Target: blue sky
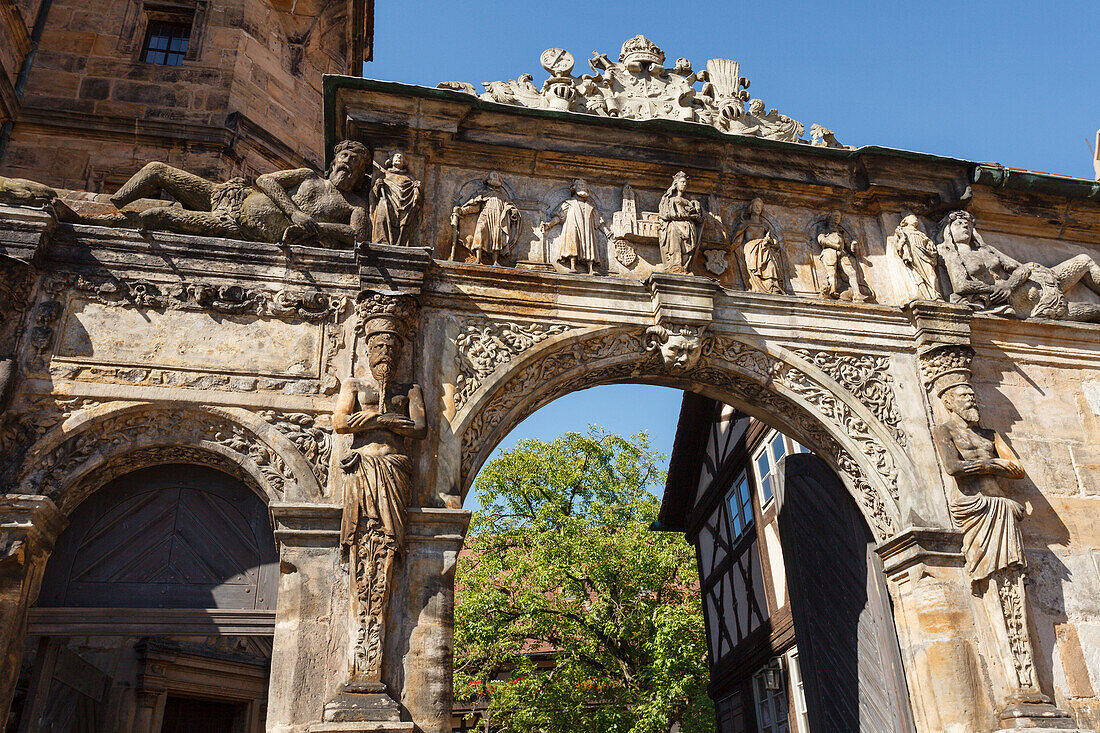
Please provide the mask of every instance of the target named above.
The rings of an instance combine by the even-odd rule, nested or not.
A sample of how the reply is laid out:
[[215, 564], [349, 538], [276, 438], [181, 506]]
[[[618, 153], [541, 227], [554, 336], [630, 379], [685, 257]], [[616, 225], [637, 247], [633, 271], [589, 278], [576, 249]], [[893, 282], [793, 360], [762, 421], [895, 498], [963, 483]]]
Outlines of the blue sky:
[[[839, 140], [850, 145], [880, 145], [1088, 178], [1093, 176], [1089, 146], [1100, 124], [1100, 6], [1095, 0], [998, 0], [895, 2], [888, 0], [815, 1], [635, 2], [444, 2], [377, 0], [375, 61], [365, 65], [365, 77], [433, 86], [444, 80], [479, 82], [510, 79], [529, 71], [540, 85], [545, 76], [537, 61], [543, 49], [563, 47], [576, 57], [576, 73], [585, 73], [593, 49], [617, 58], [622, 41], [641, 32], [659, 45], [670, 61], [682, 56], [701, 69], [713, 57], [734, 58], [751, 82], [750, 93], [807, 125], [815, 121], [835, 131]], [[503, 442], [506, 449], [522, 436], [550, 439], [567, 430], [584, 430], [593, 422], [620, 434], [648, 430], [656, 447], [670, 451], [681, 395], [671, 389], [614, 385], [563, 397], [529, 418]]]

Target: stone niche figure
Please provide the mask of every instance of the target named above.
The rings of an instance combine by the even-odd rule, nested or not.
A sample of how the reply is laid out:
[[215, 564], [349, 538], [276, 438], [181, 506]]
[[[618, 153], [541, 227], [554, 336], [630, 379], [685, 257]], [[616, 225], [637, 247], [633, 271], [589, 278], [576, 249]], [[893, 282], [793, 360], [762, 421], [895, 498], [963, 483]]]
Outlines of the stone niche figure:
[[921, 229], [918, 218], [912, 214], [907, 214], [901, 221], [887, 242], [887, 256], [897, 284], [901, 292], [901, 306], [918, 299], [939, 301], [943, 300], [938, 287], [937, 267], [939, 259], [935, 244]]
[[689, 270], [693, 256], [699, 244], [703, 218], [702, 204], [684, 196], [689, 181], [685, 172], [681, 171], [676, 173], [670, 186], [660, 199], [658, 214], [660, 221], [659, 243], [665, 271], [673, 273], [685, 273]]
[[371, 187], [372, 221], [372, 242], [397, 246], [411, 246], [412, 236], [419, 219], [422, 202], [421, 182], [409, 176], [406, 157], [402, 150], [393, 151], [381, 168], [380, 173], [374, 180]]
[[559, 239], [560, 245], [558, 259], [571, 272], [577, 272], [578, 263], [586, 263], [589, 274], [595, 274], [596, 268], [600, 261], [598, 243], [598, 232], [603, 232], [609, 241], [613, 240], [613, 235], [601, 214], [589, 200], [590, 196], [587, 184], [583, 179], [576, 179], [571, 186], [571, 197], [562, 203], [558, 213], [549, 220], [540, 222], [539, 229], [544, 234], [556, 225], [561, 224], [562, 230]]
[[979, 313], [1011, 317], [1100, 322], [1100, 304], [1068, 301], [1066, 293], [1079, 283], [1100, 294], [1100, 266], [1087, 254], [1078, 255], [1051, 268], [1037, 263], [1020, 263], [987, 244], [976, 230], [974, 216], [966, 211], [956, 211], [949, 214], [942, 224], [938, 251], [945, 264], [951, 288], [950, 301], [969, 305]]
[[1002, 655], [1010, 672], [1010, 683], [1024, 696], [1036, 696], [1029, 702], [1045, 702], [1039, 692], [1033, 657], [1024, 587], [1025, 559], [1019, 522], [1025, 514], [1023, 505], [1003, 495], [1000, 479], [1020, 479], [1026, 475], [1018, 458], [998, 434], [979, 426], [980, 416], [975, 393], [969, 382], [968, 366], [945, 369], [933, 384], [947, 417], [932, 430], [939, 457], [947, 473], [955, 478], [956, 490], [950, 502], [950, 514], [963, 535], [963, 551], [976, 594], [985, 600], [991, 621], [1002, 646]]
[[498, 172], [492, 171], [485, 177], [483, 189], [461, 205], [453, 209], [451, 223], [455, 231], [450, 259], [455, 260], [461, 217], [476, 213], [477, 217], [469, 247], [479, 265], [485, 256], [492, 265], [499, 265], [501, 257], [505, 257], [519, 236], [520, 212], [505, 191], [503, 180]]
[[859, 242], [847, 235], [841, 223], [841, 212], [834, 211], [829, 214], [816, 237], [820, 250], [819, 261], [824, 272], [826, 281], [821, 290], [822, 295], [828, 298], [844, 300], [860, 303], [874, 299], [874, 294], [863, 280], [857, 260], [859, 252]]
[[275, 172], [259, 176], [253, 189], [241, 177], [219, 184], [159, 162], [148, 163], [110, 198], [119, 210], [137, 199], [155, 197], [167, 192], [181, 205], [156, 207], [137, 212], [124, 212], [115, 225], [198, 235], [244, 239], [268, 243], [305, 244], [317, 242], [326, 247], [351, 247], [367, 238], [367, 204], [359, 191], [365, 178], [370, 159], [368, 149], [359, 142], [345, 140], [336, 146], [332, 164], [324, 178], [308, 168]]
[[398, 293], [365, 290], [358, 298], [359, 329], [365, 342], [367, 368], [358, 367], [354, 376], [343, 382], [334, 412], [332, 425], [337, 433], [353, 435], [351, 449], [342, 463], [344, 477], [344, 498], [340, 544], [349, 551], [352, 623], [350, 645], [350, 678], [344, 689], [351, 692], [378, 693], [385, 689], [381, 682], [381, 664], [385, 638], [385, 612], [390, 593], [395, 558], [403, 552], [407, 511], [411, 496], [412, 466], [407, 443], [426, 436], [426, 416], [421, 388], [415, 384], [399, 382], [396, 374], [404, 341], [417, 311], [413, 297]]
[[763, 216], [764, 204], [762, 199], [754, 198], [736, 225], [732, 240], [735, 246], [742, 247], [748, 278], [748, 286], [751, 291], [778, 294], [785, 294], [784, 284], [787, 275], [779, 239], [771, 223]]

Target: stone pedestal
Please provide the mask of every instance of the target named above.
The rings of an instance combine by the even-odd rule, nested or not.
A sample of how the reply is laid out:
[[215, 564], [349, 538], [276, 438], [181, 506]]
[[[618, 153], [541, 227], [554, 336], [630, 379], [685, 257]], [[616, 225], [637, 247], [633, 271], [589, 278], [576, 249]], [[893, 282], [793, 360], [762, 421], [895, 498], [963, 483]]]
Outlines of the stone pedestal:
[[310, 733], [412, 733], [415, 728], [412, 722], [327, 722], [315, 724], [310, 727]]
[[28, 609], [34, 604], [38, 595], [46, 563], [57, 537], [68, 521], [47, 497], [9, 494], [0, 496], [0, 720], [7, 719], [24, 649]]

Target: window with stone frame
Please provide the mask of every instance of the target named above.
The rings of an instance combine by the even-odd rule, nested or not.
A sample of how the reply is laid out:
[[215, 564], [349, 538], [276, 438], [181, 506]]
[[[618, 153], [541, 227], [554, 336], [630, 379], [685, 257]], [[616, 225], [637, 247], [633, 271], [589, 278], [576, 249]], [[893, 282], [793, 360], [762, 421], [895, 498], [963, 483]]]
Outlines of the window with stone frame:
[[175, 66], [183, 63], [189, 49], [192, 24], [191, 19], [167, 19], [149, 18], [141, 58], [143, 62], [159, 65]]

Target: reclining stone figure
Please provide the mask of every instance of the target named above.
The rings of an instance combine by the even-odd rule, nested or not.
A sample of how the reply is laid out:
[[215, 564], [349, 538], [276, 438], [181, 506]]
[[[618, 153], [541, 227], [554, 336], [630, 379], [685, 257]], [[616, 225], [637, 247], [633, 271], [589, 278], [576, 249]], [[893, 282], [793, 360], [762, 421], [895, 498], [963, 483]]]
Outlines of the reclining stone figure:
[[951, 301], [969, 305], [980, 313], [1026, 319], [1035, 318], [1089, 322], [1100, 322], [1100, 304], [1069, 301], [1066, 295], [1078, 282], [1100, 295], [1100, 266], [1088, 254], [1080, 254], [1052, 267], [1034, 263], [1020, 263], [987, 244], [975, 228], [974, 216], [965, 210], [950, 213], [941, 227], [941, 242], [938, 249], [947, 271], [951, 288]]
[[148, 163], [110, 198], [119, 210], [138, 199], [157, 196], [164, 192], [175, 198], [180, 206], [161, 206], [139, 211], [120, 211], [121, 216], [111, 221], [116, 226], [285, 244], [317, 243], [329, 247], [353, 247], [356, 241], [369, 240], [367, 200], [359, 193], [371, 161], [367, 147], [355, 141], [344, 141], [336, 146], [333, 161], [324, 178], [308, 168], [282, 171], [260, 175], [252, 188], [241, 177], [219, 184], [159, 162]]

